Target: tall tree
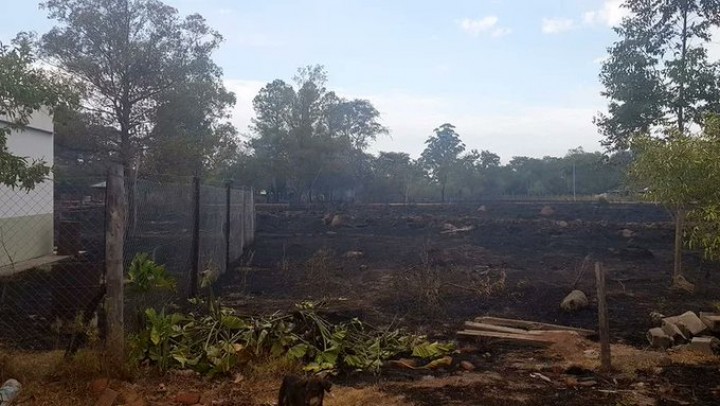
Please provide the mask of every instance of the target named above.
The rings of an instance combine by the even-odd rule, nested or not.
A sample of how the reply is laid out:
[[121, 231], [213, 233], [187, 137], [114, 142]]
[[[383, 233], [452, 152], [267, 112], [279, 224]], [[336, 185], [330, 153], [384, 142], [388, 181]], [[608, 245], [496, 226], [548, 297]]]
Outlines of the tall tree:
[[300, 68], [294, 79], [295, 87], [281, 80], [276, 80], [263, 87], [253, 101], [256, 116], [253, 122], [254, 136], [250, 143], [256, 157], [265, 164], [271, 179], [269, 188], [276, 197], [280, 191], [296, 192], [312, 201], [314, 191], [321, 190], [327, 195], [343, 187], [351, 189], [359, 184], [362, 177], [369, 173], [369, 161], [363, 151], [376, 136], [387, 131], [379, 122], [379, 114], [369, 101], [342, 99], [326, 88], [327, 74], [321, 65]]
[[618, 149], [628, 148], [630, 137], [636, 133], [651, 133], [670, 125], [684, 133], [690, 124], [701, 124], [706, 112], [717, 111], [720, 106], [720, 97], [718, 65], [708, 60], [707, 46], [711, 39], [711, 29], [720, 26], [720, 0], [668, 0], [664, 1], [628, 0], [623, 4], [631, 13], [615, 30], [620, 39], [609, 48], [609, 57], [602, 67], [600, 78], [605, 90], [602, 94], [609, 99], [608, 114], [598, 114], [595, 121], [605, 138], [605, 144]]
[[177, 10], [157, 0], [47, 0], [42, 6], [48, 10], [49, 16], [59, 24], [42, 37], [42, 46], [45, 53], [63, 69], [89, 86], [90, 94], [86, 101], [86, 107], [108, 126], [116, 128], [118, 134], [111, 140], [115, 147], [115, 154], [124, 166], [126, 176], [136, 174], [146, 138], [152, 130], [159, 103], [158, 96], [178, 87], [198, 75], [198, 66], [217, 68], [208, 60], [221, 41], [220, 35], [208, 27], [202, 17], [195, 14], [180, 19]]
[[440, 184], [441, 188], [441, 201], [445, 203], [445, 198], [446, 186], [451, 172], [453, 168], [459, 161], [460, 154], [465, 150], [465, 146], [462, 142], [453, 125], [446, 122], [434, 130], [434, 135], [430, 136], [426, 141], [427, 146], [421, 155], [421, 159], [424, 165], [429, 171], [432, 178]]
[[51, 110], [68, 102], [75, 102], [77, 94], [71, 90], [66, 81], [50, 75], [35, 65], [36, 57], [31, 45], [32, 35], [21, 33], [13, 40], [11, 46], [0, 43], [0, 119], [6, 124], [0, 124], [0, 184], [7, 186], [30, 190], [50, 173], [50, 167], [43, 161], [34, 160], [30, 161], [25, 157], [15, 155], [7, 148], [7, 138], [12, 132], [21, 130], [30, 123], [32, 114], [44, 108]]

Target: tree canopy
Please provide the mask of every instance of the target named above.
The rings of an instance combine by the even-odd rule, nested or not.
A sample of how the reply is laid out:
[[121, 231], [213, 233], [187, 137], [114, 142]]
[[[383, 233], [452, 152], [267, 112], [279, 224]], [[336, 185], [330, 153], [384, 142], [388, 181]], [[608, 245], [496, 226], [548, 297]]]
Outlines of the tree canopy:
[[75, 103], [77, 94], [72, 90], [67, 81], [52, 75], [36, 66], [36, 56], [32, 46], [32, 35], [23, 33], [17, 36], [10, 46], [0, 43], [0, 77], [2, 81], [0, 88], [0, 119], [7, 124], [0, 126], [0, 184], [14, 188], [31, 189], [49, 175], [51, 169], [43, 160], [30, 160], [26, 157], [16, 155], [10, 152], [7, 145], [7, 137], [15, 131], [21, 130], [30, 123], [32, 115], [42, 109], [51, 111], [55, 108], [67, 103]]

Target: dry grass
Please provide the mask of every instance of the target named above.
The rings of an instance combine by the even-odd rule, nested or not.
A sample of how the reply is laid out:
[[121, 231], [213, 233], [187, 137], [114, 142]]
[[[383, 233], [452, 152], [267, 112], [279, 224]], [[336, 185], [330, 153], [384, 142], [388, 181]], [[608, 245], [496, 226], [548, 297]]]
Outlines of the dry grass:
[[324, 404], [328, 406], [364, 406], [368, 405], [387, 406], [411, 406], [412, 404], [401, 396], [391, 395], [383, 392], [377, 387], [354, 388], [344, 387], [333, 388], [330, 396], [326, 397]]

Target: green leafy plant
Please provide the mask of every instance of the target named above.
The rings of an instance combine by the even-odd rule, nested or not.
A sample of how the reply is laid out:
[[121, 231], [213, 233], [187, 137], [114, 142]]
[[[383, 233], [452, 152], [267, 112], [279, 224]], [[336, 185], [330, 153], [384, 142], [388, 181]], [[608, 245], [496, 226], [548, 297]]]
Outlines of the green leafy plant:
[[176, 288], [176, 281], [167, 272], [165, 266], [156, 263], [150, 259], [148, 253], [139, 253], [132, 259], [128, 272], [128, 283], [131, 289], [141, 293], [146, 293], [154, 289], [174, 291]]
[[445, 355], [454, 348], [451, 344], [432, 343], [422, 336], [406, 334], [398, 330], [380, 330], [364, 324], [357, 319], [334, 324], [329, 322], [318, 314], [316, 304], [307, 302], [297, 305], [296, 311], [289, 314], [276, 313], [265, 317], [240, 317], [231, 309], [222, 306], [214, 299], [197, 311], [185, 315], [158, 313], [151, 309], [145, 312], [147, 320], [146, 329], [133, 338], [134, 357], [138, 362], [148, 361], [162, 370], [174, 368], [189, 368], [211, 376], [228, 373], [237, 366], [259, 359], [270, 357], [284, 357], [304, 363], [307, 372], [336, 371], [343, 369], [379, 372], [385, 361], [402, 354], [427, 359], [433, 359]]

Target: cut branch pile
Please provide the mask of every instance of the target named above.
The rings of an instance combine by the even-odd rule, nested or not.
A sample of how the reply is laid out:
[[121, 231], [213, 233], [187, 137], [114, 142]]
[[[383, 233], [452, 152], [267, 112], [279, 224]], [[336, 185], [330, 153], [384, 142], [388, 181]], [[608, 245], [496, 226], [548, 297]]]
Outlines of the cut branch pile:
[[481, 337], [494, 339], [507, 340], [541, 346], [551, 345], [569, 336], [575, 336], [588, 337], [596, 334], [595, 331], [559, 325], [530, 321], [492, 317], [479, 317], [472, 321], [468, 321], [464, 323], [465, 329], [456, 333], [461, 336], [472, 337]]

